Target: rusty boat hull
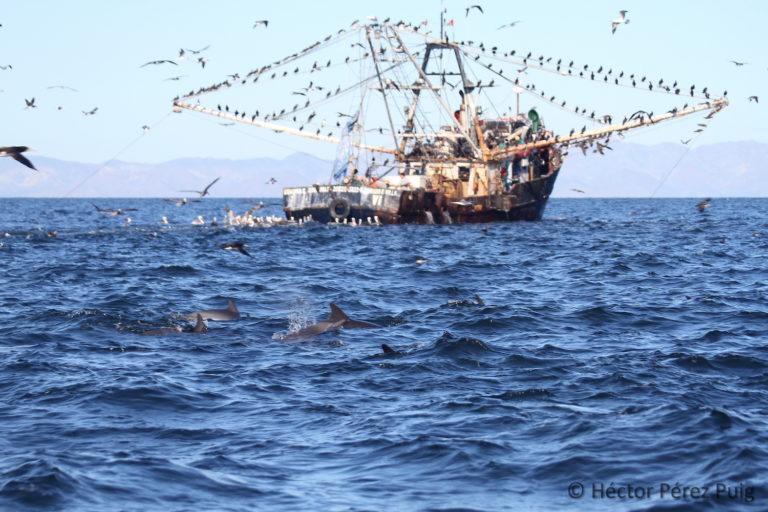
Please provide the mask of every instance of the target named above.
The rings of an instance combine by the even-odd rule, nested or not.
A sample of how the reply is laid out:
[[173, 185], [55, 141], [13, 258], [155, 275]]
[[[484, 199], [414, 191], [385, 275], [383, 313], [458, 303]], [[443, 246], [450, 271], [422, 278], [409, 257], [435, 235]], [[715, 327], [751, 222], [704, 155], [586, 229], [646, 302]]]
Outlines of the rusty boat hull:
[[541, 220], [560, 169], [538, 178], [516, 184], [510, 191], [455, 200], [451, 199], [441, 192], [421, 189], [409, 190], [362, 186], [329, 185], [288, 188], [284, 190], [284, 211], [287, 219], [310, 219], [322, 223], [343, 223], [347, 222], [393, 224], [427, 224], [480, 223], [502, 221], [534, 221]]

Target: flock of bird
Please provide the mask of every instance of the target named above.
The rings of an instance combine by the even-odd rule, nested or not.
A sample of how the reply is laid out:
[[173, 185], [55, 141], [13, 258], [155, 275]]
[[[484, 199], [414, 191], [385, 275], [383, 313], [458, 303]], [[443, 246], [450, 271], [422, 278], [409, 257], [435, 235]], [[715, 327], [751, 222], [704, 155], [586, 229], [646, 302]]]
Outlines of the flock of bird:
[[[689, 96], [709, 100], [710, 93], [707, 87], [698, 90], [694, 84], [686, 89], [676, 81], [651, 80], [646, 77], [608, 68], [604, 66], [576, 65], [573, 60], [566, 64], [566, 59], [541, 56], [534, 57], [532, 52], [501, 51], [497, 46], [489, 47], [482, 43], [460, 41], [460, 45], [467, 55], [474, 53], [474, 61], [497, 77], [486, 83], [479, 79], [474, 86], [479, 90], [496, 86], [496, 80], [505, 80], [522, 87], [542, 100], [565, 110], [570, 108], [569, 102], [537, 89], [535, 84], [521, 82], [519, 77], [531, 69], [553, 71], [563, 76], [575, 77], [608, 84], [636, 87], [645, 85], [649, 91], [679, 95], [686, 90]], [[299, 130], [303, 131], [310, 125], [318, 136], [323, 129], [331, 128], [331, 124], [314, 110], [303, 118], [299, 112], [311, 110], [315, 104], [343, 94], [351, 90], [342, 86], [328, 87], [311, 80], [306, 87], [293, 91], [292, 95], [305, 97], [305, 101], [269, 112], [259, 111], [249, 113], [221, 105], [217, 107], [220, 112], [230, 113], [239, 119], [289, 120], [297, 124]], [[305, 73], [311, 74], [332, 67], [332, 61], [322, 62], [315, 61], [311, 67], [302, 68], [298, 66], [280, 73], [278, 69], [333, 43], [353, 30], [361, 27], [359, 20], [350, 23], [350, 28], [340, 30], [283, 59], [241, 75], [236, 73], [229, 76], [228, 80], [192, 91], [182, 97], [189, 98], [216, 91], [223, 87], [256, 82], [264, 75], [272, 79]], [[162, 58], [146, 62], [138, 67], [163, 66], [179, 66], [179, 62], [192, 57], [203, 69], [208, 61], [204, 53], [210, 49], [209, 45], [198, 49], [180, 48], [176, 59]], [[34, 165], [22, 154], [29, 149], [25, 146], [0, 147], [0, 156], [10, 157], [31, 169], [36, 170]], [[597, 123], [609, 124], [613, 122], [613, 115], [599, 114], [582, 106], [574, 106], [571, 112]], [[430, 34], [424, 28], [428, 24], [427, 20], [415, 24], [399, 21], [392, 26], [423, 34]], [[619, 26], [629, 24], [628, 10], [620, 10], [618, 18], [611, 21], [611, 29], [614, 34]], [[489, 60], [500, 60], [523, 66], [511, 73]], [[465, 6], [465, 17], [485, 13], [481, 4]], [[638, 115], [652, 120], [654, 112], [639, 111], [623, 118], [624, 123]], [[269, 27], [269, 20], [261, 19], [253, 22], [253, 29]], [[36, 98], [25, 99], [25, 109], [38, 108]], [[497, 29], [512, 28], [519, 24], [521, 19], [500, 25]], [[603, 144], [598, 142], [595, 152], [603, 154], [604, 149], [610, 149], [607, 141]], [[201, 191], [191, 191], [204, 198], [216, 180]], [[84, 116], [95, 116], [99, 107], [81, 111]], [[66, 85], [52, 85], [47, 89], [78, 90]], [[735, 67], [742, 68], [750, 63], [738, 60], [730, 60]], [[389, 50], [382, 45], [376, 51], [384, 59]], [[196, 200], [181, 199], [175, 204], [183, 206]], [[706, 123], [700, 123], [694, 133], [700, 133], [707, 127]], [[759, 103], [758, 95], [750, 95], [747, 101]], [[164, 80], [179, 80], [187, 75], [177, 75]], [[0, 70], [13, 70], [12, 65], [0, 66]], [[348, 55], [343, 64], [356, 62]], [[382, 134], [389, 129], [380, 127], [375, 130]], [[369, 21], [378, 24], [378, 18], [369, 17]], [[338, 119], [335, 123], [336, 129], [343, 126]], [[688, 145], [692, 139], [683, 139], [681, 143]], [[398, 48], [393, 46], [388, 53], [398, 52]], [[388, 84], [398, 89], [397, 84], [390, 80]], [[359, 60], [370, 57], [367, 51]], [[149, 125], [143, 125], [142, 130], [149, 131]], [[581, 142], [580, 147], [586, 153], [585, 145]], [[391, 23], [387, 17], [381, 24]], [[277, 183], [273, 177], [267, 184]], [[220, 123], [228, 127], [233, 123]], [[328, 136], [334, 134], [332, 130], [327, 132]], [[668, 111], [674, 114], [678, 108]], [[339, 112], [339, 118], [347, 115]], [[570, 136], [578, 131], [573, 129]], [[687, 104], [680, 109], [687, 109]]]
[[[540, 56], [536, 59], [531, 52], [501, 51], [497, 46], [487, 47], [482, 43], [476, 44], [472, 41], [460, 41], [460, 45], [468, 56], [474, 52], [473, 60], [497, 77], [487, 82], [479, 79], [474, 86], [479, 91], [497, 86], [497, 82], [505, 80], [535, 95], [540, 100], [596, 123], [612, 124], [615, 116], [609, 114], [599, 114], [593, 109], [577, 105], [571, 107], [568, 101], [538, 89], [535, 84], [521, 82], [520, 77], [530, 68], [612, 85], [636, 88], [643, 87], [652, 92], [660, 92], [675, 96], [684, 95], [707, 102], [712, 96], [708, 87], [698, 88], [694, 84], [686, 88], [676, 80], [653, 80], [644, 75], [616, 70], [604, 66], [576, 65], [573, 59], [566, 65], [567, 59]], [[222, 117], [231, 120], [220, 125], [231, 126], [232, 120], [258, 122], [286, 121], [293, 124], [296, 130], [333, 137], [333, 123], [316, 110], [315, 106], [353, 90], [341, 85], [325, 86], [312, 79], [307, 86], [292, 91], [290, 95], [302, 97], [302, 100], [273, 110], [236, 108], [220, 104], [216, 108]], [[273, 80], [290, 77], [305, 73], [313, 73], [333, 67], [333, 60], [321, 61], [315, 60], [310, 68], [292, 64], [296, 61], [333, 43], [352, 29], [360, 28], [359, 20], [355, 20], [348, 29], [342, 29], [285, 58], [242, 74], [231, 74], [227, 80], [194, 90], [175, 98], [189, 99], [230, 87], [258, 82], [262, 78]], [[353, 46], [360, 46], [364, 51], [361, 58], [345, 57], [343, 63], [350, 64], [369, 57], [373, 49], [356, 42]], [[489, 59], [506, 61], [523, 66], [511, 73], [489, 61]], [[418, 32], [427, 23], [411, 24], [401, 21], [391, 25], [398, 28]], [[629, 22], [627, 10], [621, 10], [618, 18], [612, 21], [612, 31]], [[396, 46], [388, 49], [381, 45], [375, 52], [380, 60], [399, 50]], [[484, 13], [482, 5], [472, 5], [465, 8], [465, 16]], [[400, 90], [400, 86], [393, 80], [385, 79], [384, 87]], [[392, 131], [384, 126], [369, 130], [382, 134]], [[500, 28], [514, 27], [522, 21], [518, 20], [497, 27]], [[673, 114], [688, 108], [687, 104], [667, 111]], [[748, 97], [749, 102], [760, 102], [757, 95]], [[334, 127], [339, 128], [344, 124], [337, 120]], [[624, 123], [633, 118], [629, 115], [624, 117]], [[291, 64], [293, 69], [278, 69]], [[443, 85], [456, 86], [446, 82], [443, 75]], [[653, 112], [646, 113], [649, 120], [653, 117]], [[742, 66], [746, 63], [732, 61]], [[728, 92], [724, 91], [722, 96], [727, 97]], [[381, 23], [389, 23], [388, 18]], [[370, 17], [375, 24], [377, 19]]]

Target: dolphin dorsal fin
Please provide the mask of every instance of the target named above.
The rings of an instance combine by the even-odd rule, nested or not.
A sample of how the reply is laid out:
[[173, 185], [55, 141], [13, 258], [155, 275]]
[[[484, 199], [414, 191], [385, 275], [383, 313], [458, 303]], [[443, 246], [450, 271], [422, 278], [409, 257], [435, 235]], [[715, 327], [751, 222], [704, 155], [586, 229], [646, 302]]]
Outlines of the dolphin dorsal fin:
[[235, 303], [232, 299], [228, 299], [228, 305], [227, 310], [234, 313], [239, 313], [239, 312]]
[[208, 329], [203, 319], [202, 315], [198, 313], [197, 316], [197, 320], [193, 330], [193, 332], [198, 333], [205, 333], [209, 330]]
[[393, 355], [397, 353], [397, 351], [396, 351], [388, 345], [386, 344], [382, 344], [381, 347], [384, 354], [389, 355]]
[[332, 322], [336, 322], [349, 320], [349, 317], [337, 306], [333, 302], [330, 305], [331, 312], [330, 316], [328, 320]]

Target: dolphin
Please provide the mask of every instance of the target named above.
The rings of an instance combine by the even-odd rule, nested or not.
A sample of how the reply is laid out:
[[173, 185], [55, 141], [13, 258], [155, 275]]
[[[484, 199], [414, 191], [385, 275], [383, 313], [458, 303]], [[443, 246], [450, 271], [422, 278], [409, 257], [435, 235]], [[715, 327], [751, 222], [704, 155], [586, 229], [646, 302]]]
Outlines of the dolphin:
[[354, 320], [344, 313], [339, 307], [332, 303], [330, 306], [331, 313], [327, 320], [311, 325], [296, 332], [288, 334], [281, 339], [295, 339], [311, 337], [330, 331], [341, 329], [353, 329], [380, 328], [380, 325], [363, 321]]
[[196, 317], [196, 323], [191, 331], [185, 331], [181, 326], [167, 327], [145, 331], [140, 334], [144, 335], [171, 335], [189, 332], [197, 334], [203, 334], [209, 331], [204, 321], [202, 316], [198, 313]]
[[198, 311], [185, 316], [190, 321], [194, 320], [198, 316], [202, 316], [203, 320], [216, 321], [230, 321], [240, 319], [240, 314], [233, 300], [229, 299], [227, 309], [215, 309]]
[[394, 349], [388, 345], [386, 344], [382, 344], [381, 346], [383, 355], [388, 356], [399, 356], [404, 355], [404, 352]]

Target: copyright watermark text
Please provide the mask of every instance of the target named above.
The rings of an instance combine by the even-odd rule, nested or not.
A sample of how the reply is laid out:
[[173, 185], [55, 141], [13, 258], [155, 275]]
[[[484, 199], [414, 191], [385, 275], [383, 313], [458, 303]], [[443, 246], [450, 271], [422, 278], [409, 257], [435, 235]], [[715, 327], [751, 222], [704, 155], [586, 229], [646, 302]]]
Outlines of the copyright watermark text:
[[752, 503], [755, 499], [755, 487], [740, 483], [725, 483], [719, 482], [709, 485], [685, 485], [678, 482], [673, 483], [662, 483], [658, 485], [639, 485], [628, 483], [583, 482], [579, 481], [571, 482], [567, 489], [568, 496], [573, 499], [628, 500], [649, 500], [654, 499], [688, 501], [702, 500], [735, 501], [746, 503]]

